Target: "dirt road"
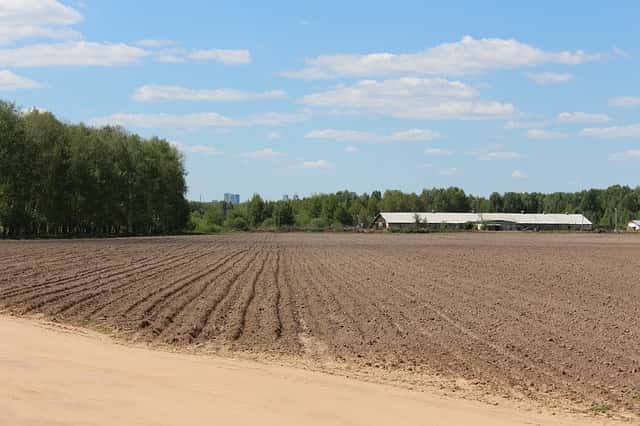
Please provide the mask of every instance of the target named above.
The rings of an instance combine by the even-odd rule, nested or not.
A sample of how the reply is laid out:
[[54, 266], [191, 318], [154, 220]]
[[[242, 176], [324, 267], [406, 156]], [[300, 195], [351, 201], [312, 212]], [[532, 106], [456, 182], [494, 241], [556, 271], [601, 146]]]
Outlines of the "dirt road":
[[306, 371], [244, 361], [162, 352], [116, 345], [105, 337], [67, 327], [0, 316], [0, 424], [15, 426], [101, 425], [180, 426], [220, 424], [274, 426], [297, 425], [457, 425], [608, 424], [604, 419], [589, 419], [537, 413], [414, 392]]

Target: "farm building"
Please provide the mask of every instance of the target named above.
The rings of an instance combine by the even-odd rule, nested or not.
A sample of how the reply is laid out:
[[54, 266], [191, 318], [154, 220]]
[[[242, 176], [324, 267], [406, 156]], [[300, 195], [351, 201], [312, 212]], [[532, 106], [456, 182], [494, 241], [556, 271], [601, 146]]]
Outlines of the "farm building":
[[590, 230], [593, 224], [583, 214], [538, 214], [516, 213], [443, 213], [381, 212], [375, 218], [373, 226], [378, 229], [398, 229], [415, 227], [430, 228], [502, 230], [567, 230], [571, 229], [580, 230]]
[[640, 231], [640, 220], [631, 220], [633, 221], [629, 222], [627, 229], [630, 231], [632, 231], [636, 232]]

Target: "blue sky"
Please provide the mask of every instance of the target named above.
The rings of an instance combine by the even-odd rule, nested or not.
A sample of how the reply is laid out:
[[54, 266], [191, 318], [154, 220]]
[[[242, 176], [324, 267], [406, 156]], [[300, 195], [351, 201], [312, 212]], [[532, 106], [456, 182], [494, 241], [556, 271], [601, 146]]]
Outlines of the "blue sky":
[[273, 200], [285, 194], [306, 194], [347, 189], [359, 192], [380, 189], [419, 191], [425, 187], [457, 185], [472, 193], [485, 195], [493, 191], [568, 191], [619, 184], [637, 185], [640, 177], [640, 71], [638, 56], [640, 3], [620, 0], [615, 7], [598, 1], [539, 1], [526, 6], [513, 1], [455, 2], [397, 1], [302, 2], [110, 1], [0, 0], [0, 97], [24, 106], [48, 110], [65, 120], [95, 125], [116, 124], [145, 136], [160, 135], [175, 144], [185, 154], [190, 199], [221, 199], [224, 192], [239, 192], [244, 199], [256, 191]]

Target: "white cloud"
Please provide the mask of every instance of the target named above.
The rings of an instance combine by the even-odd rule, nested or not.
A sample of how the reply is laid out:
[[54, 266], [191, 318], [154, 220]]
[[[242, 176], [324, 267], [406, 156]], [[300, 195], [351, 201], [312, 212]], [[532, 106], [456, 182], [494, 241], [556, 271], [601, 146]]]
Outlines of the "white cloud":
[[0, 70], [0, 91], [6, 91], [22, 89], [32, 89], [41, 87], [43, 86], [39, 83], [26, 77], [20, 76], [8, 70]]
[[194, 153], [201, 153], [207, 155], [213, 156], [222, 154], [222, 152], [217, 150], [215, 147], [204, 145], [195, 145], [189, 147], [189, 150]]
[[511, 160], [515, 159], [522, 158], [521, 154], [515, 152], [505, 151], [502, 145], [498, 145], [490, 147], [475, 149], [469, 152], [478, 160], [484, 161], [503, 160]]
[[640, 124], [633, 124], [635, 125], [621, 126], [617, 126], [602, 128], [585, 128], [580, 132], [580, 136], [604, 139], [640, 139]]
[[628, 96], [623, 96], [621, 97], [617, 97], [609, 99], [608, 104], [612, 106], [627, 108], [634, 107], [640, 105], [640, 97]]
[[285, 154], [281, 152], [275, 151], [271, 148], [265, 148], [254, 151], [241, 154], [242, 157], [253, 159], [273, 159], [284, 156]]
[[429, 156], [449, 156], [453, 154], [453, 152], [447, 149], [439, 148], [428, 148], [424, 150], [424, 155]]
[[540, 120], [538, 121], [508, 121], [504, 126], [505, 129], [524, 129], [537, 128], [548, 127], [551, 123], [546, 120]]
[[333, 167], [333, 164], [325, 160], [320, 159], [322, 160], [304, 161], [302, 162], [301, 167], [306, 168], [328, 169]]
[[562, 139], [567, 137], [566, 133], [545, 130], [539, 129], [529, 129], [526, 134], [527, 138], [531, 139], [540, 140], [549, 140]]
[[290, 114], [273, 112], [255, 115], [243, 120], [234, 119], [215, 112], [190, 113], [184, 114], [156, 113], [118, 113], [103, 117], [99, 117], [89, 120], [90, 124], [95, 126], [114, 125], [137, 128], [167, 128], [190, 129], [217, 127], [240, 127], [263, 126], [279, 126], [308, 118], [308, 113], [304, 111]]
[[145, 50], [124, 44], [113, 44], [78, 41], [53, 44], [37, 44], [11, 49], [0, 49], [0, 66], [17, 67], [34, 67], [74, 65], [85, 66], [112, 66], [133, 63], [148, 54]]
[[302, 102], [309, 106], [333, 108], [335, 113], [369, 113], [401, 118], [426, 120], [496, 118], [512, 115], [515, 111], [514, 105], [491, 101], [476, 100], [477, 92], [473, 87], [461, 82], [442, 79], [404, 78], [378, 81], [374, 80], [362, 80], [350, 86], [343, 86], [327, 91], [304, 96]]
[[205, 90], [197, 90], [186, 88], [181, 86], [159, 85], [145, 85], [136, 89], [133, 95], [133, 99], [139, 102], [168, 101], [244, 101], [266, 99], [272, 99], [284, 97], [286, 93], [279, 90], [273, 90], [261, 92], [250, 92], [226, 88]]
[[96, 118], [89, 120], [89, 124], [97, 126], [112, 125], [118, 125], [126, 127], [143, 128], [187, 128], [218, 127], [233, 126], [237, 124], [233, 119], [214, 112], [206, 112], [204, 113], [176, 114], [160, 113], [118, 113], [103, 117]]
[[534, 82], [539, 85], [559, 84], [569, 82], [573, 78], [572, 74], [566, 73], [540, 72], [542, 73], [528, 73], [527, 77]]
[[193, 51], [188, 54], [188, 58], [200, 61], [211, 61], [220, 62], [226, 64], [247, 64], [251, 62], [251, 58], [249, 50], [243, 49], [239, 50], [221, 49], [199, 49]]
[[343, 142], [358, 142], [381, 143], [406, 142], [409, 141], [423, 141], [436, 139], [440, 137], [440, 133], [427, 129], [411, 129], [399, 131], [385, 135], [362, 131], [350, 130], [323, 129], [321, 130], [313, 130], [303, 135], [307, 139], [320, 139], [333, 140]]
[[603, 123], [609, 121], [609, 117], [605, 114], [599, 114], [580, 112], [562, 112], [557, 115], [556, 120], [557, 122], [565, 124], [588, 123]]
[[344, 151], [348, 153], [355, 153], [359, 152], [359, 148], [355, 146], [351, 145], [347, 145], [349, 146], [345, 147]]
[[527, 178], [526, 174], [524, 173], [520, 170], [516, 169], [517, 170], [513, 170], [512, 175], [511, 173], [512, 178], [517, 179], [523, 179]]
[[269, 140], [280, 140], [282, 136], [281, 135], [279, 132], [277, 132], [273, 131], [275, 132], [270, 132], [267, 137], [268, 137]]
[[636, 160], [640, 160], [640, 149], [636, 150], [628, 150], [623, 152], [611, 154], [608, 158], [612, 161], [623, 161]]
[[627, 59], [631, 58], [633, 56], [626, 51], [620, 48], [616, 47], [614, 47], [613, 50], [614, 55]]
[[343, 76], [352, 76], [356, 77], [398, 75], [462, 75], [479, 73], [493, 70], [510, 69], [546, 64], [562, 64], [573, 65], [602, 59], [600, 54], [589, 54], [582, 51], [546, 51], [518, 41], [514, 39], [505, 39], [493, 38], [475, 39], [470, 36], [465, 36], [460, 41], [442, 44], [416, 53], [400, 54], [387, 53], [323, 55], [306, 60], [307, 67], [299, 71], [286, 72], [282, 75], [294, 78], [314, 79], [333, 78]]
[[180, 152], [188, 152], [207, 155], [212, 156], [222, 155], [223, 153], [216, 148], [211, 146], [205, 145], [188, 145], [182, 142], [178, 141], [170, 141], [170, 144], [177, 148]]
[[444, 168], [437, 170], [437, 174], [441, 176], [455, 176], [460, 174], [461, 170], [458, 168], [453, 167], [455, 168]]
[[80, 34], [69, 27], [82, 21], [82, 15], [72, 8], [54, 0], [27, 0], [13, 1], [5, 0], [0, 2], [0, 44], [6, 44], [29, 38], [42, 38], [62, 40], [67, 40], [80, 38]]

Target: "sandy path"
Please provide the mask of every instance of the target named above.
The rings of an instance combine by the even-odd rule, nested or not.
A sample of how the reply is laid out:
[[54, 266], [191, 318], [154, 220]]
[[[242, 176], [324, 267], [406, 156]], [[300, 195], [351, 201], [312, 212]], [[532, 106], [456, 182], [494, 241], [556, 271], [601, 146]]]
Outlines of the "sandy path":
[[[104, 337], [60, 326], [0, 316], [0, 424], [16, 426], [27, 425], [212, 425], [217, 424], [258, 425], [448, 425], [585, 424], [587, 419], [522, 411], [503, 406], [493, 407], [478, 403], [415, 392], [295, 369], [242, 361], [162, 352], [114, 344]], [[588, 419], [595, 424], [603, 424], [603, 419]]]

